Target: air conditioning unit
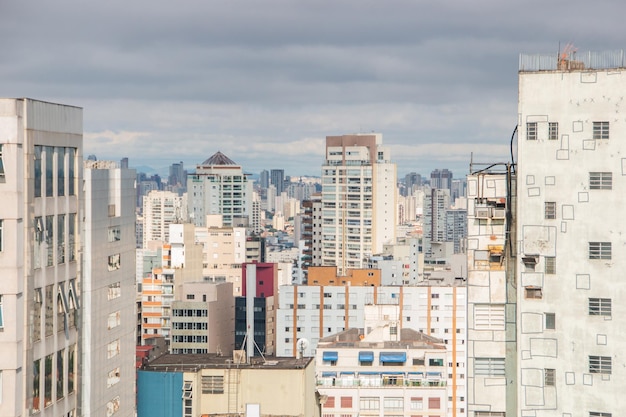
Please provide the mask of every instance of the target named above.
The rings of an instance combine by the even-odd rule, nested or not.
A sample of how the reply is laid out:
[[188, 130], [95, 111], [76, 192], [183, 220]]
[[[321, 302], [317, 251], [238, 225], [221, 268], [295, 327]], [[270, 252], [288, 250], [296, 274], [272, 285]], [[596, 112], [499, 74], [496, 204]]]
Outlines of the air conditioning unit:
[[493, 218], [504, 219], [506, 216], [506, 210], [503, 208], [493, 209]]
[[480, 208], [475, 208], [475, 217], [478, 218], [490, 218], [491, 216], [491, 212], [490, 208], [486, 207], [482, 207]]

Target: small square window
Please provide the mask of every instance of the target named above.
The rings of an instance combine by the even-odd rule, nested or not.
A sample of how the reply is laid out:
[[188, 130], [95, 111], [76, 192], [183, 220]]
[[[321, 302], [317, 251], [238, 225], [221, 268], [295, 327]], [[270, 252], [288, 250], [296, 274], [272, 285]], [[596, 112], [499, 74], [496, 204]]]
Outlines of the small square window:
[[608, 139], [609, 139], [609, 122], [607, 121], [604, 121], [600, 122], [593, 122], [593, 139], [597, 140]]
[[535, 122], [530, 122], [526, 124], [527, 136], [527, 140], [537, 140], [537, 123]]
[[544, 215], [545, 219], [556, 219], [556, 202], [545, 202], [544, 205]]
[[544, 385], [547, 386], [555, 386], [556, 377], [555, 372], [556, 374], [556, 369], [544, 369]]
[[549, 132], [548, 139], [551, 140], [557, 140], [558, 138], [558, 123], [554, 122], [550, 122], [548, 126], [549, 126]]

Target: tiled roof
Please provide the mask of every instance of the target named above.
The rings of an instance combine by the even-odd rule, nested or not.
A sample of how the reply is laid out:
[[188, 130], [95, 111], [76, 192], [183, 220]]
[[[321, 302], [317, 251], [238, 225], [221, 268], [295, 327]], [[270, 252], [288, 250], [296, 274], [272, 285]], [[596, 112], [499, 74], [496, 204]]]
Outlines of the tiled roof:
[[202, 163], [201, 165], [233, 165], [237, 165], [234, 161], [229, 158], [219, 151], [213, 155]]

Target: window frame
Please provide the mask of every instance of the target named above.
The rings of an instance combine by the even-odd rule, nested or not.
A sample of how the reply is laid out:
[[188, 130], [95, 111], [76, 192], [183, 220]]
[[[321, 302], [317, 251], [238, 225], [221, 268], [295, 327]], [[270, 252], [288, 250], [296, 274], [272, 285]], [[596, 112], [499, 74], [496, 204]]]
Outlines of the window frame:
[[593, 316], [599, 316], [612, 317], [612, 298], [600, 298], [590, 297], [588, 300], [588, 315]]
[[558, 122], [549, 122], [548, 125], [548, 139], [551, 140], [558, 140], [558, 135], [559, 129]]
[[527, 122], [526, 125], [526, 139], [529, 140], [536, 140], [538, 139], [537, 130], [537, 122]]
[[588, 357], [589, 373], [595, 374], [599, 374], [608, 375], [612, 374], [612, 356], [590, 355]]
[[612, 242], [594, 241], [590, 241], [588, 244], [588, 260], [612, 260]]
[[612, 172], [608, 171], [590, 171], [589, 174], [589, 190], [612, 190]]
[[557, 206], [556, 202], [552, 201], [548, 201], [544, 202], [544, 219], [552, 220], [557, 218]]
[[608, 140], [610, 136], [610, 128], [609, 121], [593, 121], [593, 140]]

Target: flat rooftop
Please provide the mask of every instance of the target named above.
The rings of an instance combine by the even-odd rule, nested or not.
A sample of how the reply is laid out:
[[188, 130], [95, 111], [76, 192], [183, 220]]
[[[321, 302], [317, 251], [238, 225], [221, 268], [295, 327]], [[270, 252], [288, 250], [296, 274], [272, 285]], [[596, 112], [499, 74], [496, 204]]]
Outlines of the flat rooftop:
[[368, 341], [361, 338], [364, 333], [364, 329], [354, 328], [349, 329], [320, 339], [318, 344], [318, 348], [371, 348], [394, 349], [421, 348], [420, 349], [445, 349], [444, 341], [442, 340], [411, 329], [401, 329], [400, 334], [400, 340], [392, 341]]
[[562, 51], [556, 51], [551, 54], [520, 54], [519, 61], [519, 72], [559, 71], [560, 72], [585, 71], [617, 69], [621, 69], [626, 68], [624, 50], [596, 52], [595, 51], [583, 52], [579, 52], [575, 49], [570, 48], [566, 48]]
[[167, 353], [160, 356], [151, 361], [141, 368], [144, 370], [176, 372], [187, 371], [197, 371], [201, 369], [227, 369], [231, 368], [248, 369], [302, 369], [307, 367], [314, 358], [304, 358], [298, 359], [294, 358], [272, 357], [255, 357], [251, 358], [250, 363], [236, 363], [231, 356], [218, 356], [215, 354], [171, 354]]

